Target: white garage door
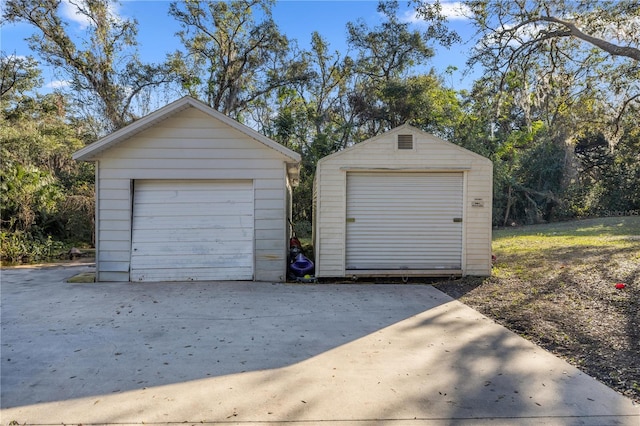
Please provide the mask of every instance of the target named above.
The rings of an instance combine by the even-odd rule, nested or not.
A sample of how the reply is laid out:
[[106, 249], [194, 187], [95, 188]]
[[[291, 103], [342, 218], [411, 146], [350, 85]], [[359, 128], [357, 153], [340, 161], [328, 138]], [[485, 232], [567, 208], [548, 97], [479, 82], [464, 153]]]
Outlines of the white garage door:
[[131, 270], [130, 281], [241, 280], [253, 279], [254, 204], [252, 181], [213, 181], [146, 180], [135, 182], [133, 216]]
[[463, 173], [406, 173], [348, 173], [347, 181], [346, 270], [460, 270], [462, 261]]

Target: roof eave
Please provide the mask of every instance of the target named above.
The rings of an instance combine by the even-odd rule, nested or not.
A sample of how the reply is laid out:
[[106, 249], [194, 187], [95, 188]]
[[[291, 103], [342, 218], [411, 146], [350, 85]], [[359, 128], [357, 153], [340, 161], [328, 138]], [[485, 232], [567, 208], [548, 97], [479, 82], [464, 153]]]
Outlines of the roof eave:
[[139, 119], [128, 125], [86, 146], [73, 154], [72, 159], [79, 161], [95, 161], [98, 154], [111, 147], [112, 145], [125, 140], [161, 121], [169, 116], [186, 108], [191, 104], [189, 97], [184, 97], [176, 101], [163, 107], [148, 115]]

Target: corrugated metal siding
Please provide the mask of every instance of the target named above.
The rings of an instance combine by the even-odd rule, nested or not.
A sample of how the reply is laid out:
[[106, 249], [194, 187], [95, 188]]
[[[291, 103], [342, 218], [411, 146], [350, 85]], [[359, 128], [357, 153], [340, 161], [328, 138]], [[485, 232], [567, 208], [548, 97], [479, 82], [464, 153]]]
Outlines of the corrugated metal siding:
[[253, 258], [254, 216], [253, 188], [251, 181], [230, 181], [143, 180], [135, 182], [133, 214], [131, 269], [131, 281], [241, 280], [251, 280], [253, 276]]
[[347, 173], [346, 264], [346, 270], [408, 270], [461, 269], [462, 259], [462, 222], [454, 222], [454, 218], [463, 219], [463, 173]]

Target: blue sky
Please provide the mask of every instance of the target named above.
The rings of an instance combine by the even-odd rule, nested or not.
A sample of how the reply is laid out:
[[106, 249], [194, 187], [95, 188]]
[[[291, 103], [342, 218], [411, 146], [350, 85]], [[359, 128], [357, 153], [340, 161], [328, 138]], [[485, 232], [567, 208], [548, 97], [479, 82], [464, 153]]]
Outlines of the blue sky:
[[[273, 11], [274, 18], [281, 30], [291, 39], [295, 39], [301, 48], [307, 48], [313, 31], [318, 31], [330, 44], [331, 49], [346, 53], [346, 22], [362, 19], [372, 27], [381, 22], [381, 17], [376, 10], [377, 1], [366, 0], [352, 1], [318, 1], [291, 0], [278, 1]], [[170, 1], [140, 0], [126, 0], [113, 12], [120, 16], [136, 18], [139, 24], [139, 52], [143, 60], [151, 62], [163, 61], [167, 53], [180, 49], [181, 45], [175, 34], [179, 29], [179, 24], [167, 13]], [[459, 15], [459, 1], [444, 1], [445, 10], [451, 16], [450, 25], [460, 33], [467, 43], [447, 49], [438, 47], [436, 55], [427, 66], [427, 70], [432, 67], [442, 75], [449, 65], [454, 66], [460, 70], [446, 79], [446, 85], [458, 88], [469, 88], [474, 75], [463, 78], [462, 73], [468, 53], [472, 46], [472, 30], [469, 23]], [[28, 24], [4, 25], [0, 31], [0, 41], [2, 50], [7, 54], [14, 54], [22, 56], [33, 54], [29, 49], [24, 39], [35, 32]], [[76, 17], [68, 3], [63, 3], [63, 12], [67, 17], [71, 29], [81, 34], [87, 25]], [[49, 87], [61, 86], [64, 76], [48, 68], [44, 73], [45, 85]], [[405, 5], [404, 0], [401, 4], [401, 18], [413, 22], [410, 10], [402, 9]], [[421, 22], [414, 22], [414, 28], [421, 29]]]

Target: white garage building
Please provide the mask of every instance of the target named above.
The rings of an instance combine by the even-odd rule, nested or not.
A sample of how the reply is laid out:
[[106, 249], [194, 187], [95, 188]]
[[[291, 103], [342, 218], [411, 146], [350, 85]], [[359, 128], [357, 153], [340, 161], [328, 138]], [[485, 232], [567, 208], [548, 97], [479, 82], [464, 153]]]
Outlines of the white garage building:
[[319, 160], [314, 187], [314, 246], [317, 277], [388, 276], [410, 277], [414, 276], [491, 275], [492, 161], [413, 127], [405, 125]]
[[185, 97], [76, 152], [73, 159], [96, 162], [96, 272], [98, 281], [151, 281], [240, 280], [283, 281], [286, 276], [289, 229], [287, 220], [291, 210], [291, 187], [298, 181], [300, 155], [190, 97]]

